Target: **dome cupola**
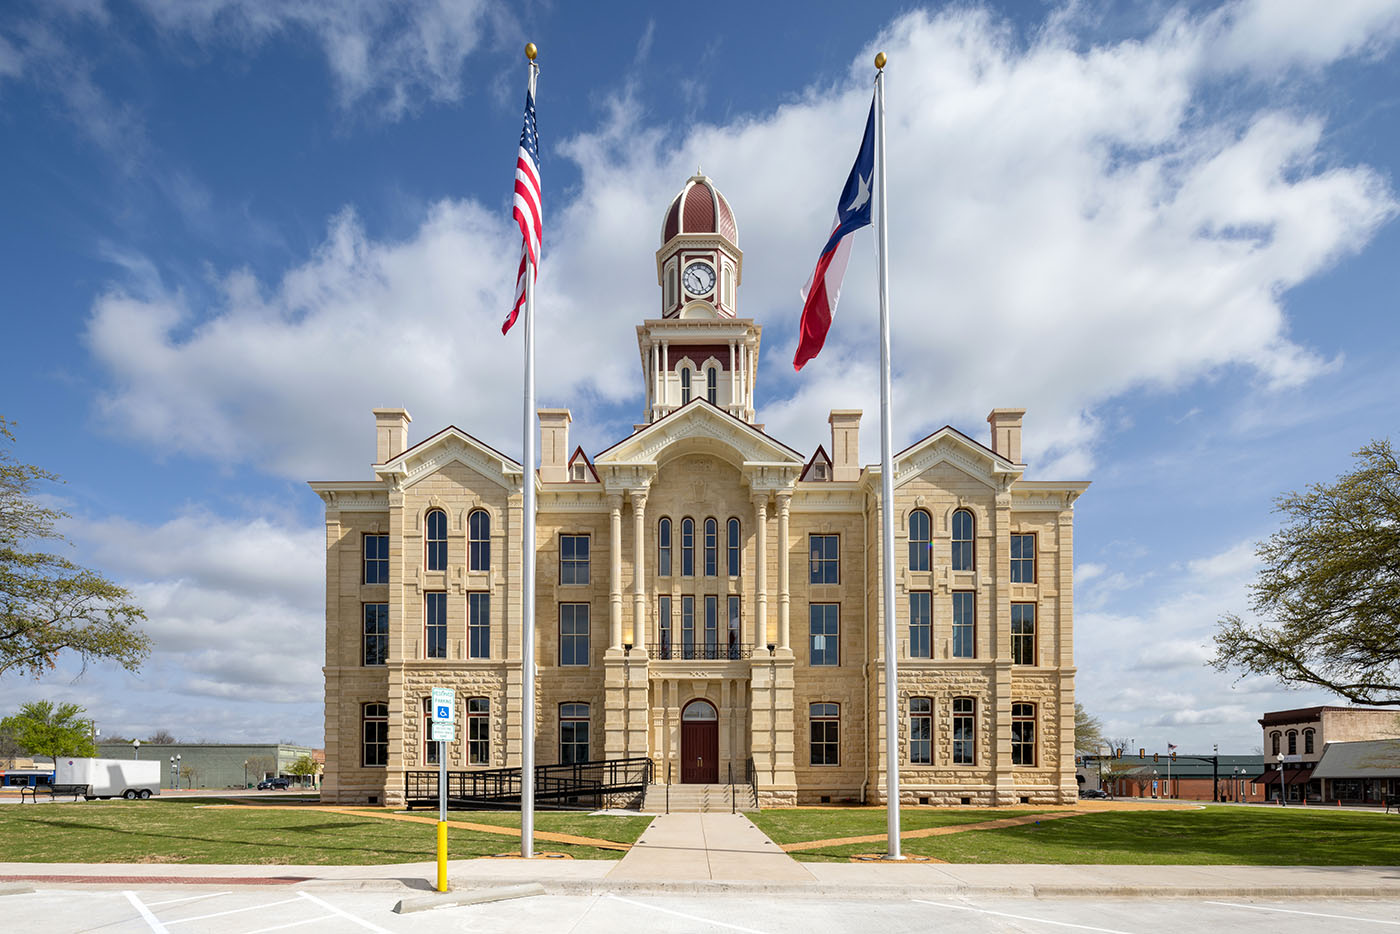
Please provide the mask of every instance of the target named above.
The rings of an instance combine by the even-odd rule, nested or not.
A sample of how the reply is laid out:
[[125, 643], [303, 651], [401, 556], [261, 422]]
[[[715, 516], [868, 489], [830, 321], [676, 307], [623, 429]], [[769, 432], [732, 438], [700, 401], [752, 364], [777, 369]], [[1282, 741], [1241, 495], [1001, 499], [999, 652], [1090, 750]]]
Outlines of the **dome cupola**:
[[656, 255], [663, 318], [734, 318], [737, 312], [737, 290], [741, 280], [742, 253], [738, 246], [737, 223], [730, 205], [708, 177], [697, 170], [670, 203], [663, 218], [660, 247]]
[[708, 177], [697, 171], [672, 201], [665, 215], [661, 236], [662, 247], [679, 234], [718, 234], [737, 247], [738, 243], [737, 225], [730, 205]]

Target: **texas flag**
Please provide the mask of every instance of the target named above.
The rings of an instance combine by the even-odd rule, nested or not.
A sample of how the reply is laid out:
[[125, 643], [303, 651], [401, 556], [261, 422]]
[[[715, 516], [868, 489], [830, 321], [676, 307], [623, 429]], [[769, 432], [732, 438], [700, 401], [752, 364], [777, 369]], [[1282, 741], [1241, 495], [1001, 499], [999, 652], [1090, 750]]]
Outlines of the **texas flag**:
[[874, 126], [875, 109], [872, 101], [860, 150], [838, 202], [835, 222], [812, 275], [801, 292], [804, 302], [800, 326], [799, 341], [793, 363], [798, 371], [820, 352], [834, 317], [851, 248], [851, 236], [855, 231], [872, 223], [872, 179], [874, 171], [875, 139]]

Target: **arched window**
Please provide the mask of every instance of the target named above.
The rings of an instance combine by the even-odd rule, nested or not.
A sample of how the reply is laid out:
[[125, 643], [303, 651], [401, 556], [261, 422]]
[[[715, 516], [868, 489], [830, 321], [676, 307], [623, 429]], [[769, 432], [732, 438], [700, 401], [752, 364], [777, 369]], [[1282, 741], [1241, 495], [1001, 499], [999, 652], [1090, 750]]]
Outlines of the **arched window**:
[[445, 571], [447, 566], [447, 515], [443, 509], [431, 509], [426, 516], [426, 525], [427, 529], [425, 563], [426, 569], [432, 571]]
[[712, 405], [717, 405], [718, 371], [716, 367], [711, 366], [707, 371], [706, 378], [706, 383], [707, 401]]
[[739, 577], [741, 572], [741, 527], [739, 518], [731, 517], [727, 524], [727, 568], [729, 577]]
[[1271, 734], [1271, 754], [1275, 756], [1279, 755], [1281, 744], [1281, 734], [1276, 731]]
[[669, 517], [664, 517], [659, 520], [658, 531], [658, 575], [665, 577], [671, 575], [672, 550], [672, 523]]
[[966, 509], [958, 509], [952, 515], [952, 571], [969, 571], [974, 569], [974, 520], [971, 511]]
[[681, 369], [681, 404], [685, 405], [691, 400], [691, 371], [687, 368]]
[[716, 518], [706, 518], [704, 528], [704, 576], [717, 576], [718, 528]]
[[1303, 734], [1304, 738], [1304, 754], [1307, 755], [1313, 754], [1315, 750], [1315, 732], [1311, 729], [1306, 729]]
[[682, 520], [681, 531], [681, 576], [689, 577], [694, 575], [694, 558], [695, 536], [694, 520], [688, 517]]
[[1291, 730], [1287, 732], [1287, 755], [1297, 755], [1297, 744], [1298, 736], [1297, 731]]
[[909, 569], [915, 571], [928, 571], [930, 566], [929, 555], [931, 544], [931, 521], [929, 513], [922, 509], [916, 509], [909, 515]]
[[468, 520], [469, 530], [469, 569], [473, 571], [485, 571], [490, 569], [490, 515], [484, 510], [478, 509], [471, 513]]

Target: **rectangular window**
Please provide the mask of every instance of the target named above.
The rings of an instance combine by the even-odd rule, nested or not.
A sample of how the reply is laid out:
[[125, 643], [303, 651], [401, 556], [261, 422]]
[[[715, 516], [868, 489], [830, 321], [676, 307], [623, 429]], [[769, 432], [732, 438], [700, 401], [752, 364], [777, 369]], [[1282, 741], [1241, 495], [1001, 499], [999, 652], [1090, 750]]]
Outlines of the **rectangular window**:
[[1012, 583], [1036, 583], [1035, 555], [1036, 551], [1036, 535], [1032, 534], [1013, 534], [1010, 541], [1011, 553], [1010, 570]]
[[810, 548], [810, 583], [839, 583], [839, 535], [813, 534], [809, 536]]
[[705, 652], [704, 657], [708, 659], [715, 659], [717, 655], [718, 633], [718, 599], [716, 595], [705, 595]]
[[672, 548], [672, 524], [670, 518], [663, 518], [659, 521], [658, 530], [658, 576], [667, 577], [671, 576]]
[[952, 700], [953, 765], [975, 765], [975, 702], [973, 698], [961, 697]]
[[910, 701], [910, 723], [909, 760], [911, 764], [932, 765], [931, 747], [932, 725], [932, 701], [925, 697], [912, 697]]
[[839, 765], [839, 705], [834, 703], [812, 703], [810, 707], [810, 761], [812, 765]]
[[590, 665], [589, 652], [589, 603], [565, 603], [560, 605], [559, 665], [564, 666], [586, 666]]
[[468, 594], [469, 628], [469, 658], [490, 659], [490, 637], [491, 633], [490, 614], [490, 594], [485, 592], [473, 592]]
[[389, 554], [387, 534], [366, 534], [363, 538], [363, 556], [364, 560], [363, 579], [364, 584], [387, 584], [389, 580]]
[[909, 625], [910, 631], [909, 653], [912, 658], [931, 658], [931, 593], [927, 591], [912, 591], [909, 595], [910, 619]]
[[1036, 709], [1034, 704], [1022, 703], [1012, 703], [1012, 741], [1011, 748], [1013, 765], [1036, 766]]
[[658, 608], [659, 648], [658, 658], [671, 659], [672, 622], [671, 617], [671, 604], [672, 598], [668, 596], [660, 596]]
[[731, 595], [728, 599], [728, 631], [727, 636], [728, 654], [731, 659], [740, 657], [739, 653], [741, 632], [740, 628], [741, 604], [741, 597], [737, 595]]
[[425, 602], [425, 657], [445, 659], [447, 655], [447, 616], [446, 612], [447, 596], [446, 592], [428, 592], [424, 594]]
[[588, 584], [590, 580], [589, 572], [590, 538], [588, 534], [560, 536], [560, 584]]
[[681, 618], [682, 634], [682, 657], [688, 659], [695, 657], [695, 605], [693, 596], [682, 596]]
[[386, 664], [388, 652], [389, 626], [388, 603], [365, 603], [363, 607], [363, 632], [362, 665], [367, 666], [379, 666]]
[[975, 593], [968, 591], [957, 591], [952, 594], [953, 603], [952, 654], [953, 658], [975, 658]]
[[470, 698], [467, 703], [467, 744], [469, 765], [490, 765], [490, 703], [488, 698]]
[[1011, 644], [1013, 665], [1036, 665], [1036, 605], [1032, 603], [1012, 603], [1011, 608]]
[[588, 762], [590, 753], [589, 738], [590, 714], [589, 705], [585, 703], [565, 703], [560, 705], [560, 762], [567, 764]]
[[387, 765], [388, 740], [388, 708], [386, 703], [370, 703], [362, 706], [362, 765], [366, 767], [383, 767]]
[[810, 666], [839, 666], [839, 639], [838, 604], [811, 604], [809, 608], [810, 618]]

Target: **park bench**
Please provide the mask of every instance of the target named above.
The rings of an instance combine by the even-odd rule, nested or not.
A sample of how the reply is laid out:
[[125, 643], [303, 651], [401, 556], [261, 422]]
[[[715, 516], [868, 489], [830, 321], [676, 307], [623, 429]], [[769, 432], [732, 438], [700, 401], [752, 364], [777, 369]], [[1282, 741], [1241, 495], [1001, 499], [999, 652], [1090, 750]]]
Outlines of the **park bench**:
[[55, 800], [57, 795], [71, 795], [74, 801], [80, 797], [86, 797], [89, 785], [83, 784], [54, 784], [52, 785], [38, 785], [21, 789], [21, 800], [22, 804], [27, 794], [37, 803], [37, 794], [42, 793], [48, 793], [51, 800]]

